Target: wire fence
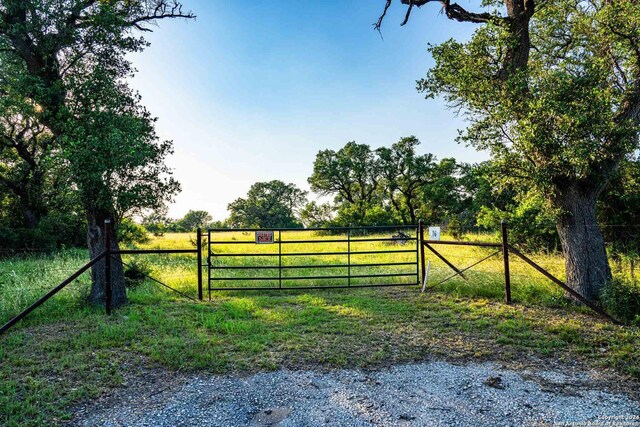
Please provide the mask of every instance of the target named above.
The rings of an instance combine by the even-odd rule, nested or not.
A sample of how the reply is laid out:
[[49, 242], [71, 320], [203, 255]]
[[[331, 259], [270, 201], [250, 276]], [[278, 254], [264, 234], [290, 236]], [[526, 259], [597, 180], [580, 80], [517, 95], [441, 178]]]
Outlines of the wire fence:
[[[24, 251], [0, 249], [0, 320], [5, 320], [18, 309], [33, 302], [55, 282], [65, 279], [87, 261], [85, 250], [74, 248], [51, 251], [23, 247]], [[431, 264], [428, 289], [444, 288], [448, 291], [468, 295], [484, 295], [499, 298], [502, 291], [504, 276], [501, 256], [495, 248], [466, 246], [462, 249], [451, 246], [437, 249], [463, 273], [456, 273], [444, 262], [431, 254], [427, 257]], [[197, 275], [193, 254], [121, 254], [124, 268], [137, 271], [145, 276], [148, 283], [145, 292], [157, 292], [160, 288], [189, 299], [195, 298]], [[516, 300], [560, 301], [563, 291], [533, 271], [528, 263], [513, 255], [510, 259], [510, 274]], [[636, 283], [640, 275], [640, 257], [634, 251], [610, 256], [610, 265], [615, 278]], [[63, 305], [72, 306], [86, 299], [90, 289], [91, 277], [88, 271], [74, 280], [64, 292], [54, 297], [65, 301]], [[565, 262], [560, 252], [542, 251], [529, 255], [536, 263], [562, 281], [565, 279]], [[194, 236], [183, 234], [174, 238], [166, 235], [155, 239], [142, 247], [160, 249], [173, 249], [177, 247], [194, 250]], [[495, 232], [472, 227], [461, 227], [475, 232], [462, 238], [461, 242], [487, 241], [496, 243], [500, 240]], [[640, 227], [640, 224], [604, 224], [600, 227]], [[445, 227], [443, 232], [446, 237], [447, 231]]]
[[[50, 251], [33, 248], [9, 249], [0, 248], [0, 291], [7, 293], [10, 288], [27, 289], [42, 289], [50, 281], [72, 273], [86, 260], [85, 249], [66, 249]], [[155, 274], [167, 279], [175, 279], [196, 277], [192, 267], [193, 260], [191, 255], [151, 254], [135, 255], [136, 263], [147, 262]], [[630, 253], [610, 256], [610, 264], [614, 277], [620, 277], [626, 280], [637, 280], [640, 276], [640, 254]], [[564, 280], [565, 262], [561, 253], [540, 251], [531, 256], [539, 264]], [[456, 251], [443, 249], [443, 254], [454, 259], [461, 265], [467, 265], [475, 261], [486, 252], [479, 247], [472, 250]], [[499, 241], [497, 231], [488, 230], [475, 226], [462, 226], [463, 231], [477, 233], [462, 239], [470, 242], [478, 240]], [[511, 272], [514, 277], [527, 277], [531, 274], [525, 262], [517, 258], [513, 258]], [[167, 249], [175, 247], [176, 241], [162, 237], [153, 239], [151, 243], [143, 246], [147, 248]], [[182, 235], [180, 244], [186, 248], [193, 248], [194, 233], [190, 233], [187, 239]], [[640, 228], [640, 224], [601, 224], [600, 227], [633, 227]], [[475, 270], [482, 271], [499, 268], [498, 264], [478, 265]], [[447, 232], [447, 224], [441, 224], [445, 235]], [[38, 278], [49, 277], [39, 285]], [[434, 259], [434, 269], [440, 268]], [[183, 266], [185, 272], [175, 272]]]

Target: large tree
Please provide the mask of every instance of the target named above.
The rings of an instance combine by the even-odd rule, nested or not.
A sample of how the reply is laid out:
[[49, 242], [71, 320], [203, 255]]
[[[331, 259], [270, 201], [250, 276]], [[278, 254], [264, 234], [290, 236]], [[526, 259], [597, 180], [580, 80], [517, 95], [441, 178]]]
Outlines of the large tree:
[[[149, 31], [149, 26], [160, 19], [178, 17], [191, 18], [192, 14], [183, 12], [180, 3], [168, 0], [5, 0], [0, 5], [0, 44], [1, 60], [0, 93], [20, 108], [17, 114], [19, 124], [24, 127], [28, 120], [35, 120], [46, 132], [51, 143], [45, 147], [29, 146], [34, 151], [51, 150], [54, 143], [57, 154], [65, 161], [87, 217], [89, 251], [92, 256], [97, 255], [104, 247], [103, 223], [109, 218], [116, 225], [124, 215], [146, 208], [156, 208], [177, 190], [177, 183], [168, 176], [163, 160], [171, 150], [170, 143], [157, 141], [153, 126], [154, 120], [139, 103], [139, 97], [126, 86], [126, 79], [134, 72], [124, 55], [144, 49], [146, 43], [135, 31]], [[91, 301], [97, 303], [104, 301], [104, 263], [98, 263], [92, 270], [93, 282]], [[121, 263], [114, 262], [112, 272], [115, 306], [126, 303]], [[12, 137], [6, 126], [1, 129], [4, 141]], [[114, 229], [111, 236], [114, 250], [119, 247]], [[30, 141], [13, 139], [13, 145]]]
[[342, 212], [340, 216], [348, 223], [355, 224], [362, 223], [368, 211], [379, 203], [378, 184], [381, 177], [380, 162], [375, 152], [371, 150], [369, 145], [361, 144], [351, 141], [337, 151], [328, 149], [320, 151], [317, 155], [313, 167], [313, 174], [307, 179], [312, 190], [321, 194], [334, 196], [336, 204]]
[[199, 227], [203, 227], [212, 222], [212, 216], [206, 211], [202, 210], [189, 210], [182, 219], [176, 221], [176, 225], [181, 228], [187, 231], [194, 231]]
[[[459, 167], [454, 159], [447, 158], [437, 162], [435, 157], [430, 153], [418, 154], [415, 149], [420, 143], [418, 139], [412, 136], [403, 138], [389, 147], [381, 147], [372, 151], [368, 145], [350, 142], [338, 151], [330, 150], [322, 150], [317, 154], [312, 175], [308, 180], [312, 189], [323, 195], [334, 196], [333, 205], [336, 214], [331, 223], [338, 225], [352, 225], [356, 224], [377, 225], [387, 225], [401, 222], [406, 224], [415, 223], [420, 218], [435, 222], [443, 220], [446, 215], [460, 211], [459, 180], [456, 175]], [[315, 215], [318, 206], [310, 205], [305, 215]], [[327, 213], [328, 205], [322, 209]]]
[[318, 203], [315, 201], [311, 201], [302, 208], [300, 212], [300, 219], [303, 225], [308, 228], [323, 227], [331, 226], [334, 219], [335, 209], [330, 203]]
[[383, 179], [381, 186], [387, 198], [404, 224], [416, 224], [418, 210], [420, 206], [420, 194], [422, 189], [431, 182], [435, 181], [435, 175], [436, 165], [434, 156], [429, 153], [419, 156], [414, 149], [421, 143], [415, 136], [402, 138], [390, 147], [382, 147], [376, 150], [380, 165], [381, 175]]
[[247, 194], [247, 198], [238, 198], [227, 206], [230, 213], [228, 221], [233, 227], [287, 228], [297, 228], [302, 226], [299, 219], [301, 210], [306, 203], [307, 192], [299, 189], [292, 183], [288, 184], [278, 180], [266, 182], [259, 182], [252, 185]]
[[430, 180], [421, 187], [420, 198], [420, 215], [422, 219], [432, 223], [442, 222], [448, 218], [452, 218], [464, 210], [460, 181], [458, 174], [459, 170], [459, 166], [454, 158], [444, 158], [432, 167]]
[[[481, 11], [471, 11], [458, 4], [446, 0], [437, 2], [450, 20], [481, 24], [466, 43], [451, 40], [429, 48], [436, 63], [417, 87], [429, 97], [441, 96], [454, 108], [464, 111], [470, 123], [461, 140], [481, 149], [489, 150], [498, 164], [502, 166], [504, 179], [524, 187], [533, 187], [543, 194], [550, 207], [559, 211], [557, 228], [565, 258], [568, 284], [589, 299], [596, 299], [611, 276], [602, 234], [596, 220], [596, 201], [623, 160], [637, 147], [640, 118], [640, 3], [629, 0], [491, 0], [482, 2]], [[408, 7], [406, 22], [412, 9], [437, 0], [402, 0]]]

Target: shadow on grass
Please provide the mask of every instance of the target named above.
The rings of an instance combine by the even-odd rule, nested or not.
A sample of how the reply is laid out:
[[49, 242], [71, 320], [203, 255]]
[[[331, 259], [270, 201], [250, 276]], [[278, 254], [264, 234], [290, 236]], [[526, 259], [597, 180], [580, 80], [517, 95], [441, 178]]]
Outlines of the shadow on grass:
[[[524, 361], [546, 356], [577, 361], [588, 366], [612, 367], [622, 374], [640, 377], [640, 335], [637, 328], [624, 328], [611, 325], [569, 307], [557, 309], [517, 304], [503, 305], [500, 282], [494, 281], [484, 285], [478, 293], [466, 284], [453, 282], [422, 295], [416, 288], [300, 291], [285, 291], [266, 294], [257, 292], [216, 294], [211, 302], [197, 303], [180, 300], [151, 284], [146, 284], [130, 292], [130, 304], [107, 318], [99, 308], [81, 308], [71, 299], [63, 304], [54, 304], [0, 339], [0, 423], [34, 425], [68, 417], [66, 409], [71, 402], [96, 396], [122, 382], [127, 375], [135, 375], [142, 367], [159, 366], [173, 370], [213, 373], [246, 372], [278, 369], [355, 367], [368, 368], [389, 364], [437, 358], [463, 361], [474, 360]], [[524, 295], [521, 300], [530, 301], [531, 295]]]

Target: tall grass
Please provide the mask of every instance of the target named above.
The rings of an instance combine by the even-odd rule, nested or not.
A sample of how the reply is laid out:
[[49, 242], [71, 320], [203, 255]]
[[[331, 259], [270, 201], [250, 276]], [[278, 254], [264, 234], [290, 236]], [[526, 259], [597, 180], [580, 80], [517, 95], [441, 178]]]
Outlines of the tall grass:
[[[87, 261], [85, 250], [71, 249], [52, 254], [20, 256], [0, 260], [0, 322], [4, 322], [36, 300], [55, 285], [70, 275]], [[211, 234], [211, 265], [217, 267], [255, 266], [255, 269], [213, 269], [210, 276], [214, 279], [225, 277], [236, 278], [271, 277], [271, 280], [211, 280], [212, 287], [227, 287], [241, 289], [245, 287], [278, 287], [278, 268], [261, 269], [257, 267], [278, 267], [278, 256], [253, 257], [220, 255], [235, 253], [277, 254], [279, 243], [255, 245], [253, 233], [231, 232]], [[442, 292], [456, 297], [483, 298], [499, 301], [504, 300], [504, 279], [502, 253], [497, 254], [464, 273], [465, 278], [458, 275], [442, 283], [437, 284], [455, 273], [427, 248], [424, 256], [431, 264], [427, 287], [433, 292]], [[542, 276], [513, 254], [510, 258], [512, 298], [515, 303], [560, 307], [568, 304], [561, 289]], [[195, 255], [155, 254], [151, 255], [124, 255], [124, 263], [143, 262], [150, 267], [152, 276], [192, 297], [197, 296], [197, 267]], [[348, 280], [344, 278], [291, 280], [287, 277], [348, 276], [348, 267], [323, 268], [324, 265], [347, 264], [347, 255], [285, 256], [281, 259], [284, 267], [308, 265], [317, 267], [283, 269], [281, 287], [347, 285]], [[351, 275], [382, 274], [412, 274], [408, 276], [364, 278], [351, 278], [351, 285], [376, 284], [410, 284], [416, 282], [416, 265], [357, 267], [357, 264], [368, 264], [402, 262], [416, 263], [415, 253], [351, 254]], [[83, 302], [89, 292], [90, 274], [86, 273], [41, 308], [37, 317], [56, 319], [86, 310]], [[282, 232], [282, 254], [318, 252], [346, 252], [347, 242], [324, 242], [347, 237], [345, 235], [328, 236], [309, 231]], [[464, 268], [497, 251], [493, 248], [442, 245], [434, 244], [435, 249], [460, 269]], [[153, 239], [138, 247], [148, 249], [189, 249], [195, 247], [195, 233], [170, 233]], [[410, 241], [403, 245], [392, 242], [357, 242], [362, 238], [389, 238], [389, 233], [365, 236], [352, 236], [351, 251], [415, 250], [415, 241]], [[129, 291], [129, 297], [135, 300], [156, 301], [160, 298], [180, 298], [175, 294], [148, 281], [144, 286]], [[530, 256], [538, 263], [560, 279], [564, 280], [564, 261], [558, 253], [538, 253]], [[629, 269], [618, 261], [616, 265], [623, 282], [629, 280]], [[490, 240], [496, 237], [485, 235], [466, 235], [469, 241]], [[206, 240], [202, 257], [206, 265], [208, 251]], [[313, 240], [319, 243], [289, 243], [294, 240]], [[230, 244], [217, 244], [223, 240], [244, 243]], [[208, 269], [204, 267], [205, 293]], [[443, 240], [450, 240], [450, 236], [442, 235]], [[214, 298], [223, 292], [213, 292]]]
[[[77, 271], [81, 266], [87, 262], [86, 251], [78, 249], [71, 249], [51, 254], [21, 255], [6, 259], [0, 259], [0, 323], [3, 323], [33, 303], [55, 286]], [[38, 309], [36, 316], [54, 320], [66, 316], [71, 313], [83, 310], [81, 302], [88, 296], [90, 279], [88, 271]]]

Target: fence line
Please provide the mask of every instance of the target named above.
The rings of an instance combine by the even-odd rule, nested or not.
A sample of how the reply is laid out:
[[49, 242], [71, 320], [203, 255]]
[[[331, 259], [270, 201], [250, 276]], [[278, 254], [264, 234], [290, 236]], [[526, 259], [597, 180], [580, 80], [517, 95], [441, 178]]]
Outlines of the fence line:
[[105, 256], [105, 252], [103, 252], [91, 260], [76, 272], [42, 297], [22, 312], [9, 321], [0, 328], [0, 334], [4, 333], [13, 326], [54, 295], [64, 288]]
[[[495, 255], [495, 253], [482, 259], [462, 271], [431, 246], [436, 244], [445, 245], [474, 246], [483, 247], [498, 247], [502, 248], [496, 253], [503, 253], [504, 268], [505, 298], [506, 305], [511, 303], [511, 278], [509, 262], [509, 253], [511, 252], [564, 290], [577, 300], [584, 304], [596, 313], [616, 324], [621, 323], [608, 314], [602, 309], [568, 286], [545, 269], [527, 257], [517, 249], [508, 243], [507, 228], [507, 223], [503, 220], [501, 229], [502, 243], [484, 242], [467, 242], [432, 240], [422, 240], [422, 247], [428, 249], [449, 266], [456, 274], [453, 275], [438, 283], [439, 284], [458, 275], [464, 277], [462, 273], [477, 265]], [[423, 256], [422, 265], [423, 281], [426, 275], [425, 266], [424, 248], [422, 251]], [[422, 229], [420, 235], [424, 236]]]
[[[279, 229], [278, 254], [255, 254], [255, 256], [278, 256], [279, 260], [278, 266], [279, 276], [267, 280], [278, 280], [279, 288], [235, 288], [235, 290], [321, 289], [370, 287], [371, 285], [350, 284], [352, 278], [403, 276], [415, 276], [420, 285], [420, 263], [422, 268], [422, 281], [426, 280], [425, 261], [425, 249], [429, 250], [449, 266], [456, 273], [428, 288], [430, 289], [458, 275], [464, 277], [463, 273], [501, 252], [503, 256], [505, 283], [505, 303], [511, 304], [510, 290], [509, 252], [512, 253], [598, 314], [615, 323], [620, 323], [599, 307], [585, 298], [507, 242], [507, 229], [506, 222], [502, 222], [502, 242], [468, 242], [435, 240], [424, 240], [424, 225], [421, 220], [417, 226], [391, 226], [314, 228], [308, 230], [323, 231], [346, 231], [348, 235], [346, 240], [340, 240], [348, 245], [347, 252], [311, 253], [282, 253], [282, 231], [308, 231], [304, 229]], [[208, 233], [207, 245], [209, 249], [207, 265], [202, 263], [202, 234], [200, 229], [197, 230], [196, 249], [132, 249], [112, 250], [110, 242], [110, 223], [107, 219], [104, 230], [105, 250], [0, 328], [1, 335], [37, 308], [80, 276], [99, 261], [105, 258], [105, 306], [107, 314], [111, 314], [111, 263], [113, 255], [178, 254], [197, 254], [198, 299], [203, 300], [202, 268], [207, 266], [209, 274], [208, 287], [210, 296], [212, 290], [218, 290], [211, 287], [211, 273], [213, 269], [211, 263], [211, 244], [218, 244], [210, 239], [211, 231], [231, 231], [227, 229], [211, 229]], [[352, 275], [351, 268], [359, 265], [351, 263], [351, 255], [382, 253], [395, 253], [397, 252], [416, 253], [415, 273]], [[416, 237], [408, 239], [416, 242], [416, 250], [364, 251], [351, 251], [351, 243], [359, 241], [373, 241], [369, 239], [351, 239], [351, 230], [397, 230], [411, 228], [416, 229]], [[282, 256], [307, 255], [321, 255], [324, 254], [348, 255], [348, 274], [344, 276], [293, 276], [287, 277], [282, 275], [283, 268], [321, 268], [325, 265], [282, 266]], [[463, 269], [458, 268], [435, 249], [433, 245], [448, 245], [471, 246], [500, 249]], [[326, 286], [290, 287], [282, 288], [282, 281], [305, 279], [311, 280], [324, 278], [345, 278], [349, 280], [348, 286]], [[151, 280], [193, 301], [197, 300], [144, 273], [135, 267], [116, 258], [119, 262], [139, 272]], [[374, 286], [398, 286], [398, 284], [380, 284]], [[245, 256], [248, 254], [224, 254], [228, 256]], [[260, 231], [255, 229], [240, 229], [235, 231]], [[306, 243], [322, 243], [322, 240], [313, 240]], [[377, 241], [394, 240], [393, 239], [373, 239]], [[375, 266], [391, 265], [382, 263]], [[251, 266], [255, 269], [262, 266]], [[296, 244], [301, 242], [289, 241]]]
[[462, 273], [470, 269], [492, 257], [500, 253], [502, 251], [497, 251], [487, 256], [467, 267], [445, 278], [435, 284], [428, 286], [430, 287], [423, 288], [423, 292], [424, 290], [425, 289], [432, 289], [441, 284], [459, 275], [462, 276]]
[[134, 270], [143, 275], [147, 278], [160, 285], [163, 286], [180, 295], [195, 302], [199, 302], [195, 299], [174, 288], [149, 275], [145, 273], [133, 266], [129, 264], [124, 262], [120, 259], [114, 258], [124, 266], [126, 266], [133, 270]]

